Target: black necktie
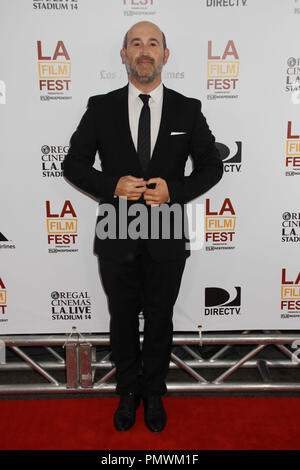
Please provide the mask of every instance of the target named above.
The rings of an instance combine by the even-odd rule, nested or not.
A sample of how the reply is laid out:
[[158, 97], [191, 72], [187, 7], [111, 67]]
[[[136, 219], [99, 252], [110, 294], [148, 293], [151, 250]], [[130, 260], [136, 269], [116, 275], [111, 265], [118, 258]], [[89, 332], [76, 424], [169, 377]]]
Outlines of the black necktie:
[[141, 94], [139, 96], [141, 100], [142, 100], [144, 104], [140, 114], [138, 130], [138, 141], [137, 146], [138, 154], [143, 170], [146, 171], [150, 160], [151, 147], [150, 126], [150, 109], [148, 103], [150, 96], [151, 95]]

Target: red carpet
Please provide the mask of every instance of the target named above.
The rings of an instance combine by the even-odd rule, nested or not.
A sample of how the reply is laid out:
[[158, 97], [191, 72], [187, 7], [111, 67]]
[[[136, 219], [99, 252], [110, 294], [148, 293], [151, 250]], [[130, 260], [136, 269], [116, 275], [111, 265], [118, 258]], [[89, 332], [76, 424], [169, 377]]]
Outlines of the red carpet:
[[161, 450], [274, 450], [298, 450], [300, 446], [299, 442], [300, 402], [299, 398], [221, 398], [217, 397], [201, 398], [169, 398], [163, 398], [168, 417], [167, 427], [161, 433], [153, 434], [145, 426], [143, 418], [143, 407], [138, 408], [136, 424], [131, 430], [121, 433], [114, 429], [112, 417], [118, 402], [118, 398], [94, 398], [35, 400], [0, 400], [0, 450], [116, 450]]

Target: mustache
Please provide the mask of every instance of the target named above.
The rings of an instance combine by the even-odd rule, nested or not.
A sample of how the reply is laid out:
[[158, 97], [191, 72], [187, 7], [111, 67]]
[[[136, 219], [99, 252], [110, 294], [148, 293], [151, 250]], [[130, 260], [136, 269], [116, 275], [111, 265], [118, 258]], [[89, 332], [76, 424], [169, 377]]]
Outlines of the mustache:
[[136, 62], [137, 64], [141, 62], [139, 61], [143, 61], [145, 60], [149, 61], [153, 64], [154, 63], [154, 59], [150, 57], [146, 56], [142, 56], [138, 58], [137, 57]]

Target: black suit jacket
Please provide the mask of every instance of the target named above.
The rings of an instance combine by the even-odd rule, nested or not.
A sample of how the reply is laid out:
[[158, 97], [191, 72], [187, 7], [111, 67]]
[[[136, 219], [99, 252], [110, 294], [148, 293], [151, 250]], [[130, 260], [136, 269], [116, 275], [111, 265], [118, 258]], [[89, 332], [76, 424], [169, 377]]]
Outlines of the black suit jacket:
[[[71, 139], [69, 151], [63, 164], [64, 176], [79, 188], [100, 199], [100, 204], [107, 203], [113, 204], [118, 215], [119, 198], [114, 198], [114, 191], [120, 176], [131, 175], [148, 179], [152, 177], [160, 177], [166, 180], [168, 186], [170, 198], [169, 206], [177, 202], [182, 210], [182, 237], [178, 238], [178, 231], [174, 230], [174, 223], [178, 224], [178, 217], [170, 218], [170, 238], [166, 239], [160, 234], [158, 239], [148, 238], [146, 242], [152, 257], [158, 261], [186, 257], [190, 255], [190, 250], [185, 246], [188, 239], [184, 233], [184, 226], [187, 222], [185, 203], [206, 192], [222, 178], [223, 168], [213, 136], [201, 111], [201, 101], [186, 97], [164, 86], [161, 123], [155, 147], [146, 173], [143, 172], [130, 132], [128, 109], [128, 86], [106, 94], [94, 96], [89, 99], [88, 107]], [[117, 238], [95, 239], [95, 251], [103, 256], [119, 259], [125, 259], [130, 257], [138, 241], [130, 238], [119, 240], [117, 223]], [[189, 176], [184, 176], [186, 161], [190, 154], [193, 161], [193, 170]], [[150, 229], [151, 211], [160, 209], [148, 206], [142, 197], [138, 202], [144, 204], [148, 212]], [[100, 157], [102, 172], [93, 167], [97, 150]], [[128, 207], [137, 201], [127, 201]], [[129, 224], [135, 217], [128, 217]], [[172, 131], [179, 134], [171, 135]]]

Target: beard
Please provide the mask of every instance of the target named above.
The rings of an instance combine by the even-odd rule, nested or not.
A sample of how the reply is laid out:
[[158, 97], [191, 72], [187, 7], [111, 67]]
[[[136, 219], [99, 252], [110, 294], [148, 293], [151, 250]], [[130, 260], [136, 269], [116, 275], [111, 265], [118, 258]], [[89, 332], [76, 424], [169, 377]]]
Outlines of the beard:
[[[158, 75], [160, 75], [163, 66], [163, 62], [158, 66], [156, 65], [154, 59], [146, 56], [143, 56], [138, 58], [132, 63], [128, 60], [126, 64], [126, 67], [128, 74], [135, 78], [136, 81], [143, 84], [148, 83], [152, 83]], [[151, 62], [144, 66], [139, 63], [144, 60]]]

